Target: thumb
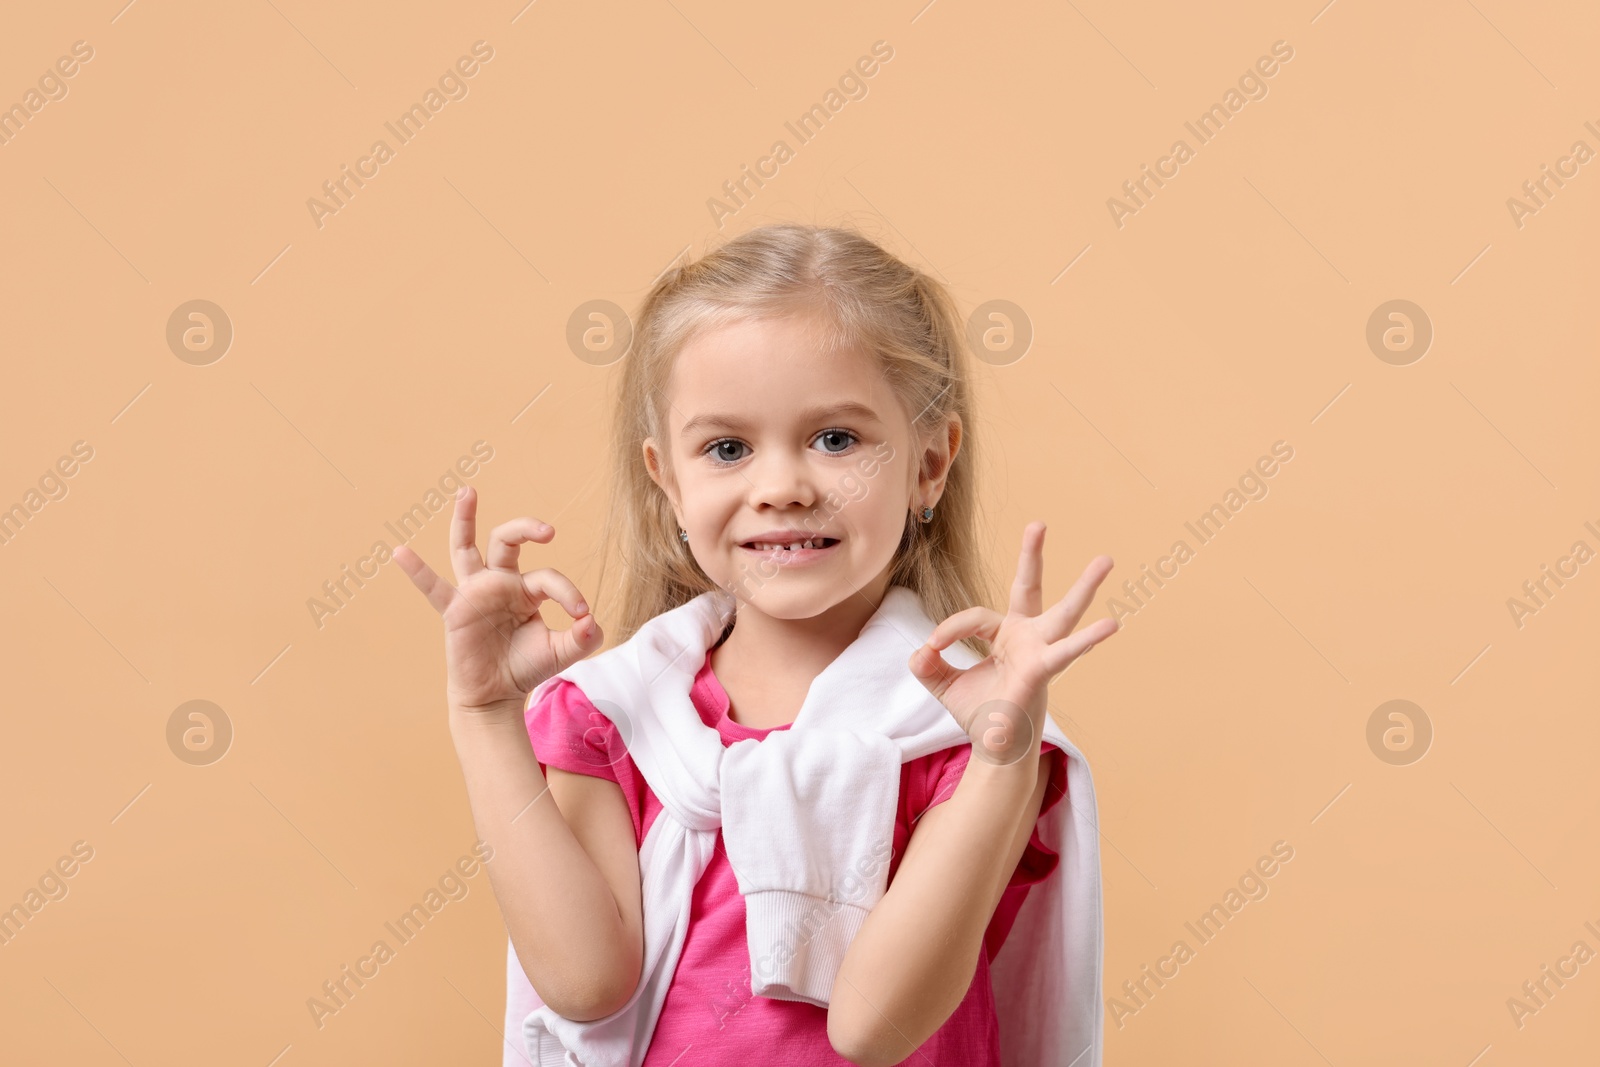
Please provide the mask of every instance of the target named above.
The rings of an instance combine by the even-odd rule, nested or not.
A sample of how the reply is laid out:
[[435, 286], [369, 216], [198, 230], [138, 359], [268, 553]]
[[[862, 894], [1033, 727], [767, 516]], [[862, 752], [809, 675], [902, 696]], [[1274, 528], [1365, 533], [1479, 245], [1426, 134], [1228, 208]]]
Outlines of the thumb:
[[942, 697], [953, 682], [966, 672], [947, 663], [936, 649], [929, 644], [925, 643], [913, 652], [908, 662], [908, 666], [912, 674], [936, 697]]
[[592, 614], [584, 614], [571, 627], [554, 635], [555, 655], [558, 664], [557, 673], [600, 648], [604, 642], [604, 633]]

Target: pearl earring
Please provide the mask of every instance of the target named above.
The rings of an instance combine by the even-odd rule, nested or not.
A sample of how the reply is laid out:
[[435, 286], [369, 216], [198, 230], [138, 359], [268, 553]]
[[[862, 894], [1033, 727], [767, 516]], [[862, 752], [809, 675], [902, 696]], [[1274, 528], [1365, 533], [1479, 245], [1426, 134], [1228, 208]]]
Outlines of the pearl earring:
[[687, 543], [689, 539], [688, 532], [684, 529], [680, 528], [680, 540], [685, 543]]

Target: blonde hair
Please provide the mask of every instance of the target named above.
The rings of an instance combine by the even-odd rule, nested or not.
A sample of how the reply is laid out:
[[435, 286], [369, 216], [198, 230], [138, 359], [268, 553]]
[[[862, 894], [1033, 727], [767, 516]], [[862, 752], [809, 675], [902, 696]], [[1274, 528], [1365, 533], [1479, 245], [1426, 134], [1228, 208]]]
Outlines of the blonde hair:
[[[952, 414], [960, 416], [962, 439], [929, 523], [910, 510], [890, 573], [890, 584], [910, 587], [935, 623], [972, 605], [996, 607], [995, 586], [978, 534], [979, 509], [975, 479], [977, 434], [964, 333], [955, 302], [943, 285], [860, 234], [846, 229], [784, 222], [749, 230], [694, 261], [669, 269], [646, 294], [636, 313], [632, 346], [624, 358], [612, 429], [612, 494], [600, 545], [602, 593], [606, 560], [621, 559], [620, 604], [607, 627], [617, 643], [627, 640], [648, 620], [719, 586], [704, 573], [680, 538], [670, 501], [650, 476], [642, 457], [645, 438], [667, 442], [667, 390], [676, 357], [695, 331], [743, 319], [816, 310], [822, 344], [870, 351], [912, 421], [913, 444]], [[967, 640], [980, 656], [988, 653], [987, 641]]]

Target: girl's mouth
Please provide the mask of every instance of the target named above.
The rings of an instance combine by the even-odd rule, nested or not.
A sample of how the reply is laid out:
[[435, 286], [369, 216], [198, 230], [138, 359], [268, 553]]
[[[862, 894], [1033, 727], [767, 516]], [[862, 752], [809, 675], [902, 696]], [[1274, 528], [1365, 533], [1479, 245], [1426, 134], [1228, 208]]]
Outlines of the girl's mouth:
[[791, 566], [817, 561], [831, 554], [840, 542], [838, 538], [816, 537], [808, 540], [785, 543], [767, 542], [745, 542], [738, 547], [753, 558], [770, 560], [782, 566]]

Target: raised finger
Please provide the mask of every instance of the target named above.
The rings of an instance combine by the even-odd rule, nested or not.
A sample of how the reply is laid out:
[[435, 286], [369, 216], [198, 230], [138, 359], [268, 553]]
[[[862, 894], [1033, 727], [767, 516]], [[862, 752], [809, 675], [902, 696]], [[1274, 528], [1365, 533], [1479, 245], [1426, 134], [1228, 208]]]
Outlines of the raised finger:
[[485, 567], [475, 543], [476, 492], [472, 487], [464, 485], [458, 490], [450, 530], [449, 542], [453, 567], [458, 582], [463, 582], [471, 575]]
[[1042, 659], [1048, 676], [1053, 678], [1088, 650], [1116, 632], [1120, 627], [1115, 619], [1109, 617], [1100, 620], [1062, 640], [1047, 646]]
[[1047, 641], [1057, 641], [1069, 634], [1077, 624], [1103, 580], [1114, 566], [1114, 560], [1109, 555], [1101, 555], [1092, 560], [1064, 597], [1041, 615], [1042, 634]]
[[589, 613], [589, 607], [574, 583], [560, 572], [550, 568], [543, 568], [520, 575], [523, 587], [531, 598], [535, 609], [546, 599], [553, 599], [562, 606], [573, 619], [578, 619]]
[[1063, 597], [1040, 616], [1043, 636], [1049, 641], [1054, 642], [1066, 637], [1078, 623], [1104, 579], [1114, 567], [1114, 560], [1108, 555], [1100, 555], [1091, 560], [1079, 578]]
[[489, 537], [486, 553], [488, 567], [517, 572], [521, 543], [531, 541], [543, 543], [548, 542], [554, 534], [553, 526], [530, 517], [519, 517], [495, 527]]
[[1041, 612], [1042, 592], [1042, 546], [1046, 525], [1040, 520], [1028, 524], [1024, 531], [1018, 566], [1011, 593], [1009, 610], [1013, 613], [1036, 617]]
[[456, 591], [448, 582], [438, 576], [416, 553], [406, 546], [398, 546], [393, 552], [393, 557], [417, 588], [423, 592], [432, 606], [442, 614], [453, 599]]

